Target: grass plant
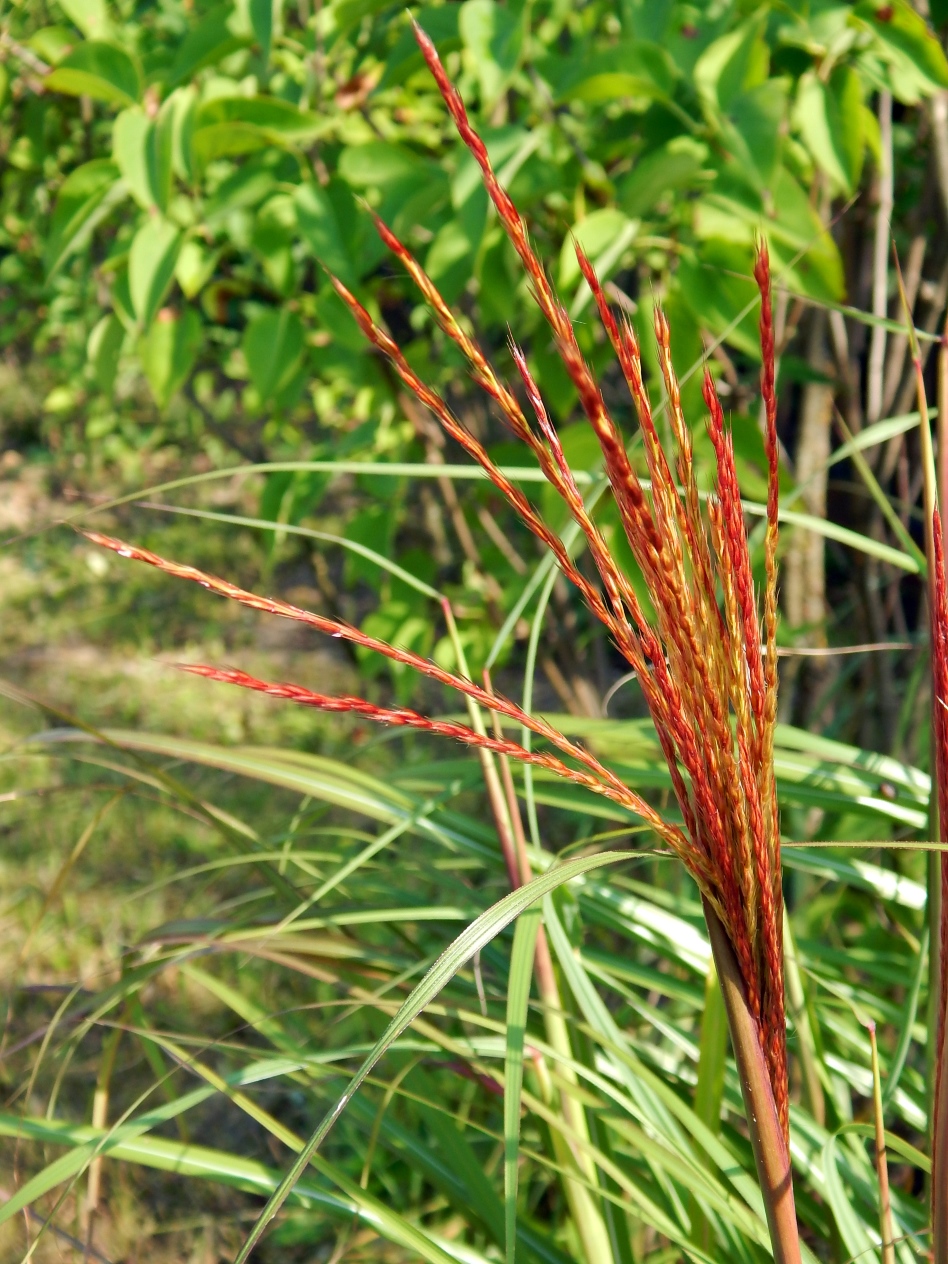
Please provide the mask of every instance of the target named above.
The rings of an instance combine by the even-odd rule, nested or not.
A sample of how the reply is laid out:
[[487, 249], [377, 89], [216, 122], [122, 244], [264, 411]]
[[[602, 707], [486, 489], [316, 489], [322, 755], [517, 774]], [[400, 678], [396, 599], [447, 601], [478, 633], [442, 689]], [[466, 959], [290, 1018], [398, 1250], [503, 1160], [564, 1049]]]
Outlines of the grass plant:
[[[650, 496], [646, 495], [569, 320], [530, 244], [524, 222], [494, 174], [490, 159], [428, 37], [416, 26], [416, 39], [522, 265], [599, 444], [613, 499], [653, 609], [652, 619], [587, 509], [526, 359], [514, 343], [510, 349], [535, 421], [529, 422], [513, 392], [501, 382], [408, 249], [379, 221], [380, 236], [405, 266], [514, 434], [527, 445], [582, 533], [599, 578], [595, 585], [584, 575], [558, 537], [437, 393], [418, 377], [400, 350], [338, 278], [332, 278], [336, 291], [408, 388], [475, 460], [554, 557], [624, 655], [640, 684], [667, 763], [684, 828], [664, 817], [584, 748], [498, 694], [344, 623], [257, 596], [215, 577], [98, 533], [87, 532], [89, 540], [259, 610], [297, 620], [413, 668], [545, 740], [572, 763], [469, 726], [430, 719], [407, 708], [386, 708], [355, 697], [331, 697], [294, 684], [265, 682], [240, 671], [193, 665], [186, 670], [296, 703], [452, 737], [488, 752], [542, 768], [631, 810], [685, 863], [701, 891], [714, 959], [722, 988], [775, 1259], [784, 1264], [801, 1260], [789, 1152], [789, 1103], [783, 961], [783, 894], [775, 778], [778, 447], [769, 258], [762, 245], [755, 270], [761, 293], [762, 394], [765, 406], [768, 479], [763, 640], [731, 441], [712, 376], [706, 370], [703, 390], [717, 463], [717, 486], [704, 517], [664, 314], [656, 310], [655, 328], [675, 445], [677, 484], [655, 425], [632, 324], [615, 320], [591, 264], [577, 245], [577, 257], [636, 406], [650, 474]], [[576, 1217], [588, 1259], [602, 1252], [602, 1224], [579, 1203]], [[285, 1182], [260, 1225], [274, 1215], [293, 1186]], [[309, 1161], [328, 1128], [323, 1127], [302, 1153]], [[241, 1254], [243, 1259], [260, 1235], [256, 1229]]]
[[[559, 531], [411, 363], [390, 335], [338, 278], [335, 290], [394, 373], [472, 459], [548, 553], [526, 590], [538, 595], [529, 671], [556, 574], [570, 581], [634, 673], [649, 719], [617, 722], [540, 714], [469, 675], [451, 604], [436, 591], [454, 666], [115, 537], [87, 530], [87, 540], [260, 613], [274, 615], [383, 657], [464, 698], [468, 722], [271, 679], [241, 669], [186, 663], [186, 673], [350, 719], [330, 756], [83, 725], [45, 705], [51, 726], [28, 736], [14, 757], [102, 779], [108, 794], [79, 828], [10, 972], [22, 971], [91, 841], [114, 820], [139, 831], [126, 800], [149, 795], [221, 849], [170, 872], [162, 888], [193, 883], [214, 894], [214, 917], [184, 900], [120, 958], [119, 972], [96, 987], [76, 987], [4, 1047], [5, 1064], [39, 1045], [18, 1106], [0, 1114], [0, 1131], [29, 1170], [0, 1208], [0, 1222], [35, 1210], [26, 1258], [38, 1257], [52, 1238], [95, 1258], [105, 1158], [229, 1186], [241, 1193], [226, 1249], [236, 1258], [286, 1258], [315, 1239], [328, 1259], [655, 1264], [674, 1261], [924, 1259], [928, 1227], [915, 1176], [931, 1168], [933, 1258], [948, 1260], [944, 987], [941, 983], [931, 1164], [915, 1145], [927, 1128], [919, 1017], [925, 971], [924, 888], [913, 871], [837, 850], [781, 844], [780, 820], [817, 810], [838, 823], [838, 844], [868, 824], [903, 836], [925, 830], [931, 780], [918, 768], [777, 724], [778, 452], [769, 254], [762, 242], [757, 262], [767, 487], [758, 595], [731, 439], [713, 376], [702, 383], [717, 481], [701, 487], [664, 314], [654, 315], [665, 422], [644, 387], [641, 352], [631, 323], [616, 317], [583, 250], [576, 260], [634, 403], [647, 474], [639, 475], [574, 328], [426, 35], [417, 40], [524, 271], [600, 449], [605, 482], [572, 467], [525, 354], [511, 342], [517, 387], [506, 385], [404, 243], [379, 219], [379, 235], [422, 292], [442, 329], [572, 520]], [[80, 1051], [101, 1036], [88, 1124], [65, 1118], [55, 1106]], [[933, 622], [936, 701], [948, 697], [948, 594], [936, 517]], [[176, 1030], [154, 997], [173, 975], [190, 1005], [211, 1006], [220, 1030]], [[374, 771], [359, 765], [357, 727], [364, 720], [408, 731], [417, 759], [404, 761], [376, 742]], [[251, 824], [222, 792], [223, 776], [267, 786], [275, 825]], [[539, 846], [537, 802], [559, 807], [576, 826], [568, 858]], [[216, 1144], [204, 1110], [218, 1101], [248, 1130]], [[948, 788], [948, 719], [935, 706], [937, 791]], [[605, 502], [616, 510], [633, 563], [624, 565], [598, 518]], [[783, 879], [817, 893], [789, 933]], [[877, 1039], [865, 1040], [866, 1022], [897, 1031], [882, 1077]], [[478, 760], [431, 756], [429, 736], [470, 746]], [[632, 832], [657, 845], [604, 851], [605, 836]], [[33, 1090], [56, 1055], [48, 1110], [36, 1108]], [[867, 448], [892, 426], [849, 439]], [[37, 705], [24, 691], [7, 687], [11, 702]], [[56, 1225], [71, 1205], [77, 1233]], [[122, 1083], [123, 1050], [138, 1077]], [[726, 1060], [722, 1006], [735, 1056]], [[799, 1076], [791, 1076], [787, 1014]], [[518, 789], [510, 760], [529, 773]]]

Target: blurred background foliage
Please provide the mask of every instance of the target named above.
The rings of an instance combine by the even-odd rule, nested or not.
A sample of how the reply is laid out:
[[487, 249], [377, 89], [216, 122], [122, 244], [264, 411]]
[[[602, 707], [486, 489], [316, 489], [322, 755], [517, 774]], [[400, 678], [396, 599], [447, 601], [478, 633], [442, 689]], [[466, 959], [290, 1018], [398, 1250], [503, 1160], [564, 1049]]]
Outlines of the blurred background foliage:
[[[5, 1200], [24, 1185], [35, 1209], [19, 1222], [0, 1209], [2, 1259], [21, 1259], [25, 1231], [43, 1260], [91, 1244], [104, 1258], [229, 1259], [290, 1152], [286, 1129], [307, 1133], [391, 1012], [384, 1007], [507, 882], [474, 761], [419, 738], [381, 736], [179, 679], [144, 654], [239, 655], [242, 667], [344, 689], [454, 706], [409, 677], [107, 560], [50, 523], [128, 495], [94, 519], [168, 554], [358, 623], [369, 631], [453, 663], [436, 596], [450, 595], [472, 671], [491, 661], [505, 690], [550, 711], [648, 793], [667, 798], [667, 775], [617, 657], [523, 531], [370, 351], [324, 276], [334, 271], [405, 347], [409, 360], [503, 462], [533, 476], [374, 231], [370, 207], [401, 235], [506, 371], [508, 328], [526, 349], [572, 462], [594, 487], [598, 454], [510, 248], [418, 54], [404, 9], [376, 0], [7, 1], [0, 8], [0, 498], [5, 676], [46, 699], [39, 717], [14, 685], [4, 692], [3, 965], [10, 987], [3, 1034]], [[784, 501], [782, 623], [783, 665], [780, 789], [785, 833], [795, 838], [909, 840], [927, 836], [928, 696], [916, 383], [889, 244], [894, 240], [933, 401], [948, 292], [948, 5], [897, 3], [467, 0], [413, 10], [437, 45], [548, 265], [639, 461], [631, 410], [573, 259], [576, 237], [640, 332], [657, 403], [661, 396], [650, 321], [663, 303], [704, 476], [711, 478], [697, 370], [707, 359], [729, 411], [747, 501], [764, 498], [751, 263], [756, 234], [767, 236], [775, 266]], [[646, 855], [619, 878], [575, 884], [546, 911], [573, 1051], [545, 1047], [539, 1005], [530, 1007], [530, 1037], [587, 1115], [597, 1213], [608, 1223], [613, 1263], [764, 1259], [733, 1070], [715, 1037], [702, 924], [693, 889], [665, 860]], [[925, 861], [917, 853], [788, 852], [787, 892], [799, 953], [792, 1034], [799, 1199], [808, 1245], [824, 1260], [874, 1259], [875, 1188], [857, 1126], [871, 1090], [865, 1018], [879, 1022], [890, 1124], [917, 1145], [925, 1125]], [[312, 1260], [501, 1259], [508, 936], [460, 975], [334, 1135], [326, 1160], [260, 1258]], [[521, 1187], [524, 1259], [584, 1261], [568, 1164], [538, 1059], [527, 1066]], [[521, 784], [539, 872], [555, 850], [596, 848], [631, 824], [539, 777]], [[893, 1174], [901, 1262], [924, 1252], [922, 1178], [910, 1159]], [[100, 1128], [146, 1107], [160, 1113], [127, 1141], [105, 1184], [77, 1119]], [[79, 742], [73, 722], [109, 728], [112, 750]], [[619, 551], [618, 520], [606, 499], [598, 517]]]
[[[366, 346], [323, 272], [332, 269], [407, 345], [408, 359], [445, 391], [464, 419], [504, 454], [504, 435], [472, 396], [455, 354], [379, 243], [366, 207], [372, 207], [419, 255], [447, 298], [463, 308], [504, 366], [508, 327], [530, 348], [536, 375], [579, 466], [595, 459], [590, 437], [575, 421], [575, 399], [467, 154], [453, 133], [415, 47], [405, 13], [376, 2], [113, 5], [97, 0], [9, 6], [0, 49], [0, 146], [3, 152], [0, 288], [10, 447], [53, 454], [102, 491], [101, 473], [138, 483], [155, 463], [344, 459], [395, 463], [452, 458]], [[762, 495], [752, 363], [756, 351], [750, 261], [755, 233], [766, 233], [779, 277], [789, 485], [796, 466], [804, 501], [822, 513], [830, 418], [796, 422], [791, 415], [826, 414], [824, 382], [837, 378], [852, 430], [864, 421], [858, 398], [868, 328], [835, 304], [890, 315], [891, 271], [882, 259], [882, 308], [872, 205], [884, 185], [913, 300], [938, 320], [947, 276], [938, 246], [947, 203], [948, 141], [927, 106], [948, 84], [948, 62], [925, 20], [905, 1], [894, 5], [709, 3], [506, 4], [469, 0], [419, 9], [416, 16], [437, 42], [580, 327], [587, 355], [605, 367], [608, 352], [592, 324], [569, 238], [580, 241], [639, 328], [652, 369], [651, 308], [659, 300], [669, 313], [688, 415], [701, 415], [697, 364], [709, 345], [729, 403], [748, 497]], [[411, 491], [390, 479], [342, 510], [346, 533], [430, 581], [437, 571], [463, 590], [475, 666], [486, 654], [473, 629], [496, 627], [519, 589], [524, 558], [534, 550], [486, 489]], [[269, 474], [259, 500], [262, 516], [291, 524], [332, 513], [326, 476], [284, 471]], [[383, 589], [377, 620], [417, 641], [425, 600], [352, 557], [345, 576]], [[788, 573], [785, 608], [791, 627], [814, 628], [825, 618], [821, 544]], [[867, 420], [907, 410], [905, 350], [894, 339]], [[852, 526], [864, 531], [878, 511], [866, 503], [846, 507]], [[883, 483], [898, 472], [890, 443]], [[616, 382], [615, 406], [629, 416]]]

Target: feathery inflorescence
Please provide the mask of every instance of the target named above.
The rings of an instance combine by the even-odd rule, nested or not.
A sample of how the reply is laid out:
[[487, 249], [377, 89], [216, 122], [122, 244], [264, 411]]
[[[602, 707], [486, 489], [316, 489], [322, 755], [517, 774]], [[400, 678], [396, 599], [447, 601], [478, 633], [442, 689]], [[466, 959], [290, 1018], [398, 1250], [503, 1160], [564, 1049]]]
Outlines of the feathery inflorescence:
[[703, 510], [665, 316], [656, 310], [655, 333], [675, 454], [673, 471], [656, 428], [636, 333], [627, 318], [616, 318], [589, 260], [577, 246], [579, 265], [625, 377], [638, 419], [650, 484], [639, 479], [567, 314], [529, 241], [525, 224], [493, 171], [486, 147], [472, 126], [429, 38], [416, 26], [416, 37], [463, 141], [480, 167], [488, 194], [529, 279], [534, 296], [599, 444], [612, 496], [655, 614], [650, 618], [584, 502], [526, 359], [514, 342], [510, 347], [526, 408], [513, 388], [501, 381], [477, 342], [467, 333], [408, 248], [378, 219], [378, 231], [391, 252], [400, 260], [513, 434], [527, 445], [581, 531], [599, 579], [589, 579], [528, 498], [510, 482], [437, 391], [421, 380], [391, 337], [337, 278], [331, 281], [370, 342], [388, 359], [399, 378], [475, 461], [554, 559], [636, 673], [670, 772], [684, 828], [666, 820], [584, 748], [510, 702], [409, 652], [367, 636], [351, 626], [246, 592], [229, 583], [109, 537], [88, 533], [94, 541], [255, 608], [291, 618], [385, 655], [459, 691], [497, 715], [523, 725], [559, 752], [537, 752], [459, 724], [431, 720], [404, 708], [381, 708], [357, 698], [331, 698], [296, 685], [267, 683], [238, 672], [200, 666], [188, 670], [325, 710], [353, 712], [381, 722], [425, 729], [550, 769], [636, 812], [684, 862], [723, 925], [734, 951], [766, 1061], [780, 1124], [788, 1136], [788, 1095], [782, 957], [783, 916], [779, 828], [773, 761], [776, 697], [777, 434], [769, 260], [762, 244], [754, 271], [761, 293], [762, 388], [769, 481], [764, 557], [763, 637], [731, 440], [712, 376], [705, 372], [703, 392], [717, 464], [717, 485]]

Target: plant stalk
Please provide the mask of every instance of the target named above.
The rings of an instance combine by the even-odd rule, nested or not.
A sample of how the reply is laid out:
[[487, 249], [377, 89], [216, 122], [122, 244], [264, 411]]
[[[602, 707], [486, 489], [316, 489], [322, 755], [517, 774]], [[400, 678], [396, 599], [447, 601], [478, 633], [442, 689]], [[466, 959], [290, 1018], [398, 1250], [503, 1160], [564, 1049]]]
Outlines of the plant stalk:
[[[945, 938], [944, 920], [948, 913], [942, 899], [946, 857], [932, 852], [928, 867], [928, 899], [927, 912], [930, 934], [930, 965], [928, 1023], [930, 1128], [932, 1169], [931, 1182], [932, 1246], [934, 1264], [948, 1264], [948, 1103], [946, 1099], [948, 1051], [945, 1035], [943, 946]], [[935, 511], [939, 503], [940, 481], [936, 467], [921, 357], [896, 255], [896, 270], [914, 366], [920, 422], [919, 430], [923, 473], [928, 591], [933, 628], [937, 606], [936, 585], [937, 580], [934, 547]], [[929, 815], [936, 828], [932, 836], [943, 839], [945, 826], [938, 794], [938, 758], [936, 728], [933, 714], [931, 767], [933, 780]], [[947, 393], [948, 364], [944, 344], [940, 352], [938, 378], [938, 404], [943, 405]], [[944, 441], [946, 418], [942, 416], [939, 422], [939, 438]], [[933, 658], [933, 708], [938, 705]], [[938, 456], [943, 475], [945, 468], [945, 453], [940, 448]]]
[[781, 1127], [756, 1022], [750, 1009], [736, 958], [724, 928], [710, 904], [704, 900], [704, 910], [713, 954], [727, 1014], [732, 1044], [739, 1074], [750, 1136], [776, 1264], [801, 1264], [801, 1253], [793, 1190], [790, 1156]]
[[934, 1264], [948, 1264], [948, 1094], [945, 1090], [948, 1083], [948, 1040], [942, 1040], [939, 1063], [936, 1072], [941, 1091], [936, 1093], [932, 1131], [932, 1184], [931, 1193], [933, 1258]]
[[[934, 1264], [948, 1264], [948, 1109], [948, 1042], [945, 1038], [946, 1015], [943, 1011], [945, 990], [943, 981], [945, 932], [944, 921], [948, 911], [943, 905], [945, 853], [930, 853], [928, 868], [928, 917], [930, 933], [929, 1001], [928, 1014], [929, 1060], [929, 1091], [932, 1171], [930, 1189], [932, 1221], [932, 1243]], [[948, 504], [948, 358], [948, 315], [946, 315], [945, 332], [938, 358], [938, 497], [942, 506]], [[933, 783], [930, 816], [936, 827], [931, 837], [943, 839], [946, 822], [942, 820], [937, 789]], [[933, 565], [930, 574], [929, 599], [934, 611], [934, 569]], [[937, 766], [933, 719], [933, 756], [931, 762], [934, 783]], [[931, 521], [926, 502], [926, 522]], [[933, 707], [938, 705], [933, 687]]]
[[[614, 1256], [607, 1228], [593, 1193], [597, 1183], [596, 1169], [589, 1156], [581, 1147], [573, 1147], [555, 1128], [551, 1134], [557, 1160], [564, 1169], [564, 1191], [588, 1264], [612, 1264]], [[578, 1078], [571, 1066], [572, 1048], [547, 937], [541, 924], [538, 931], [535, 948], [534, 965], [548, 1042], [562, 1060], [559, 1070], [562, 1082], [558, 1103], [564, 1120], [574, 1135], [584, 1141], [590, 1136], [582, 1103], [569, 1092], [569, 1085], [578, 1085]], [[529, 882], [532, 876], [520, 812], [508, 763], [500, 756], [500, 774], [494, 754], [482, 749], [480, 755], [487, 793], [512, 889]], [[445, 599], [443, 606], [448, 627], [463, 671], [468, 674], [450, 603]], [[468, 698], [468, 710], [472, 726], [479, 734], [486, 731], [481, 710]], [[540, 1077], [544, 1095], [553, 1092], [552, 1079], [545, 1068]], [[493, 692], [489, 676], [485, 671], [485, 686], [489, 694]], [[574, 1167], [583, 1179], [577, 1180], [569, 1172]], [[500, 730], [494, 714], [495, 732]]]
[[880, 1228], [882, 1244], [882, 1264], [896, 1264], [893, 1223], [889, 1185], [882, 1098], [881, 1081], [875, 1023], [869, 1023], [873, 1084], [873, 1097], [875, 1132], [875, 1155], [879, 1188], [879, 1200]]

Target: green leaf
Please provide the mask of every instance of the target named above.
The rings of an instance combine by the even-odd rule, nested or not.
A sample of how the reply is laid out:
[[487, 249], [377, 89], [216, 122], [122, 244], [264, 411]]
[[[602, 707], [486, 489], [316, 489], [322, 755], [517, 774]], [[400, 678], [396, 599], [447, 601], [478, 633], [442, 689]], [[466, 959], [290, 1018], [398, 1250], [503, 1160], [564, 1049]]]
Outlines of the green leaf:
[[105, 159], [95, 159], [71, 171], [61, 186], [52, 218], [44, 255], [47, 279], [51, 279], [69, 256], [85, 246], [96, 226], [119, 200], [125, 196], [126, 187], [115, 164]]
[[592, 212], [574, 226], [571, 233], [563, 243], [560, 260], [559, 285], [565, 289], [574, 285], [581, 274], [574, 247], [574, 241], [580, 245], [593, 263], [603, 274], [617, 263], [622, 253], [634, 239], [638, 224], [622, 212], [613, 208], [604, 208]]
[[288, 193], [278, 193], [262, 206], [255, 217], [251, 241], [254, 250], [260, 257], [269, 282], [280, 295], [289, 295], [293, 290], [297, 272], [294, 254], [294, 247], [298, 239], [298, 219], [294, 197]]
[[70, 20], [87, 39], [108, 39], [112, 33], [112, 25], [105, 0], [59, 0], [59, 6]]
[[317, 139], [333, 125], [331, 118], [304, 113], [291, 103], [275, 97], [233, 97], [216, 98], [198, 108], [192, 138], [193, 154], [200, 165], [217, 158], [247, 153], [273, 146], [289, 147], [308, 144]]
[[182, 88], [178, 88], [170, 95], [162, 108], [162, 114], [166, 107], [171, 114], [172, 150], [172, 171], [181, 179], [190, 183], [194, 181], [194, 173], [192, 159], [192, 136], [198, 96], [197, 91], [192, 85]]
[[388, 0], [334, 0], [330, 9], [330, 14], [333, 34], [338, 38], [344, 37], [357, 25], [365, 19], [388, 7]]
[[813, 72], [806, 72], [800, 79], [794, 116], [795, 123], [814, 160], [839, 190], [848, 195], [852, 193], [859, 181], [865, 149], [862, 102], [862, 89], [858, 73], [852, 68], [838, 65], [833, 72], [828, 83], [824, 82]]
[[916, 560], [920, 576], [927, 577], [927, 560], [924, 552], [920, 549], [899, 517], [871, 467], [855, 444], [855, 440], [840, 414], [837, 421], [850, 448], [849, 456], [866, 486], [905, 552]]
[[[458, 16], [460, 5], [426, 6], [412, 10], [419, 24], [436, 45], [442, 58], [461, 47]], [[416, 72], [424, 68], [424, 61], [411, 28], [407, 24], [396, 43], [386, 56], [384, 73], [379, 85], [379, 91], [402, 84]]]
[[770, 189], [780, 164], [783, 134], [786, 121], [789, 94], [787, 80], [771, 78], [737, 97], [729, 106], [728, 140], [731, 145], [736, 141], [741, 151], [737, 156], [746, 161], [763, 188]]
[[[783, 165], [778, 168], [765, 206], [761, 190], [749, 181], [738, 163], [731, 161], [721, 169], [711, 191], [698, 200], [695, 213], [695, 232], [701, 243], [698, 266], [704, 269], [730, 257], [724, 269], [751, 277], [756, 235], [763, 230], [768, 240], [774, 272], [792, 289], [822, 301], [835, 301], [844, 295], [843, 265], [837, 246], [803, 189]], [[755, 321], [747, 324], [747, 352], [759, 358]], [[701, 303], [686, 292], [685, 297], [703, 324], [713, 327], [701, 314]], [[716, 302], [728, 301], [721, 292]]]
[[87, 346], [87, 353], [97, 384], [105, 394], [111, 394], [125, 337], [125, 328], [113, 312], [100, 319], [90, 334]]
[[303, 324], [298, 315], [284, 306], [279, 309], [268, 309], [258, 315], [246, 328], [242, 344], [252, 382], [263, 404], [267, 402], [287, 384], [298, 368], [303, 354], [305, 335]]
[[[487, 1230], [498, 1246], [503, 1244], [504, 1221], [502, 1205], [475, 1152], [458, 1126], [442, 1108], [421, 1104], [419, 1110], [443, 1157], [441, 1167], [443, 1187], [451, 1192], [452, 1201], [467, 1214], [473, 1215]], [[420, 1069], [415, 1069], [409, 1083], [427, 1090], [424, 1095], [431, 1099], [437, 1099], [437, 1088]]]
[[164, 105], [157, 118], [152, 120], [140, 106], [134, 106], [124, 111], [116, 118], [113, 130], [113, 157], [126, 181], [135, 200], [146, 210], [156, 207], [163, 212], [167, 209], [171, 190], [175, 102], [170, 98]]
[[720, 1115], [724, 1089], [727, 1048], [727, 1019], [720, 987], [712, 958], [709, 963], [705, 986], [704, 1007], [701, 1026], [697, 1084], [695, 1090], [694, 1113], [714, 1132], [720, 1131]]
[[[166, 758], [187, 760], [280, 787], [389, 824], [412, 821], [417, 803], [411, 796], [386, 783], [336, 760], [294, 752], [254, 747], [227, 748], [163, 735], [110, 730], [104, 736], [124, 749], [152, 752]], [[439, 837], [446, 837], [427, 822], [419, 821], [419, 831]], [[471, 846], [471, 839], [462, 834], [451, 834], [455, 840]]]
[[255, 39], [260, 47], [262, 58], [265, 64], [269, 59], [273, 29], [273, 0], [249, 0], [249, 16]]
[[131, 300], [136, 319], [143, 332], [149, 328], [172, 282], [182, 238], [181, 231], [173, 224], [156, 215], [149, 218], [136, 234], [132, 242], [129, 258], [129, 283]]
[[442, 226], [432, 242], [425, 259], [426, 270], [441, 292], [446, 301], [450, 303], [457, 300], [471, 277], [477, 244], [459, 220], [455, 217]]
[[[756, 287], [750, 278], [751, 256], [747, 248], [722, 239], [709, 237], [702, 245], [700, 256], [684, 254], [679, 263], [678, 278], [682, 295], [703, 327], [718, 335], [726, 335], [728, 342], [755, 358], [760, 354], [755, 312], [757, 298]], [[707, 227], [706, 218], [700, 227], [705, 232], [717, 227], [717, 223]], [[704, 205], [699, 208], [704, 218]]]
[[127, 266], [120, 269], [116, 276], [111, 289], [111, 297], [113, 310], [127, 332], [139, 332], [137, 328], [135, 314], [133, 309], [129, 284], [128, 270]]
[[628, 174], [619, 181], [616, 200], [627, 215], [634, 218], [644, 216], [669, 195], [687, 189], [696, 183], [705, 167], [708, 156], [708, 147], [688, 137], [678, 137], [639, 159]]
[[873, 1243], [862, 1220], [853, 1207], [853, 1199], [843, 1185], [839, 1172], [837, 1157], [837, 1135], [831, 1135], [824, 1145], [822, 1159], [825, 1197], [834, 1217], [847, 1256], [853, 1258], [875, 1258]]
[[[0, 1209], [0, 1223], [60, 1183], [83, 1172], [94, 1155], [100, 1152], [114, 1159], [175, 1173], [180, 1177], [215, 1181], [257, 1195], [265, 1195], [277, 1186], [278, 1174], [259, 1162], [207, 1147], [142, 1135], [150, 1125], [137, 1121], [106, 1130], [58, 1121], [31, 1119], [8, 1114], [0, 1116], [0, 1135], [11, 1137], [29, 1136], [47, 1144], [71, 1145], [70, 1151], [20, 1187]], [[367, 1193], [328, 1162], [316, 1158], [315, 1167], [344, 1192], [342, 1198], [315, 1184], [300, 1184], [294, 1192], [294, 1202], [338, 1217], [343, 1223], [357, 1215], [371, 1230], [405, 1250], [411, 1258], [420, 1258], [431, 1264], [456, 1264], [456, 1258], [442, 1249], [423, 1231]]]
[[517, 65], [522, 48], [524, 27], [522, 14], [516, 8], [500, 5], [494, 0], [465, 0], [460, 9], [459, 30], [480, 84], [482, 108], [488, 109], [505, 89]]
[[[931, 1174], [931, 1159], [904, 1139], [886, 1129], [885, 1134], [885, 1144], [888, 1151], [895, 1153], [925, 1174]], [[875, 1138], [875, 1124], [863, 1123], [850, 1123], [842, 1126], [838, 1131], [838, 1135], [853, 1134], [868, 1138]]]
[[610, 49], [582, 56], [557, 56], [544, 59], [537, 64], [538, 71], [552, 84], [557, 101], [575, 100], [593, 103], [609, 101], [624, 97], [666, 99], [672, 91], [675, 71], [662, 47], [643, 41], [623, 41]]
[[[560, 261], [560, 284], [564, 289], [573, 286], [580, 274], [573, 238], [580, 244], [594, 265], [601, 280], [605, 279], [621, 265], [624, 256], [634, 241], [639, 227], [638, 221], [631, 220], [622, 212], [614, 208], [601, 208], [588, 215], [574, 227], [572, 234], [564, 241]], [[581, 280], [570, 308], [570, 316], [574, 318], [580, 314], [592, 296], [586, 281]]]
[[353, 188], [360, 189], [376, 188], [381, 190], [419, 180], [432, 168], [413, 151], [404, 146], [379, 142], [371, 142], [364, 144], [346, 146], [339, 157], [339, 173]]
[[847, 860], [829, 855], [822, 849], [816, 850], [803, 847], [793, 847], [786, 850], [784, 857], [784, 866], [832, 881], [844, 882], [853, 887], [870, 892], [879, 899], [891, 901], [903, 907], [917, 911], [926, 908], [926, 891], [924, 886], [889, 869], [858, 860]]
[[64, 26], [43, 27], [33, 34], [27, 42], [27, 46], [49, 64], [55, 66], [76, 46], [75, 32]]
[[884, 4], [875, 0], [865, 0], [853, 8], [854, 16], [860, 19], [873, 31], [884, 55], [896, 67], [905, 63], [928, 84], [929, 90], [948, 87], [948, 61], [942, 48], [924, 20], [906, 0], [885, 0]]
[[185, 382], [195, 362], [203, 337], [203, 327], [198, 314], [190, 307], [179, 313], [167, 308], [160, 311], [139, 344], [139, 357], [154, 398], [159, 408], [164, 409], [173, 395]]
[[332, 201], [326, 191], [314, 181], [300, 185], [294, 192], [299, 230], [318, 261], [348, 286], [353, 286], [356, 282], [355, 268], [345, 242], [345, 238]]
[[930, 938], [930, 931], [927, 924], [923, 929], [916, 959], [916, 965], [906, 996], [902, 1020], [898, 1026], [899, 1036], [897, 1046], [888, 1068], [882, 1098], [884, 1108], [888, 1108], [894, 1100], [912, 1041], [920, 994], [926, 971]]
[[144, 209], [148, 209], [155, 201], [149, 158], [150, 140], [155, 126], [140, 106], [134, 106], [120, 113], [115, 121], [112, 136], [113, 157], [128, 185], [133, 197]]
[[364, 557], [378, 567], [393, 575], [415, 590], [437, 601], [443, 600], [443, 594], [384, 555], [349, 537], [345, 537], [302, 526], [295, 523], [236, 515], [178, 506], [163, 505], [157, 507], [164, 511], [209, 520], [229, 523], [263, 531], [292, 534], [333, 544]]
[[536, 942], [541, 920], [541, 908], [537, 905], [523, 913], [517, 923], [511, 955], [507, 997], [504, 1093], [505, 1183], [505, 1235], [507, 1264], [515, 1264], [520, 1126], [525, 1032]]
[[693, 73], [695, 85], [706, 106], [713, 112], [726, 112], [738, 97], [763, 82], [767, 75], [768, 53], [767, 46], [762, 37], [762, 18], [755, 15], [733, 31], [715, 40], [701, 55], [695, 65]]
[[175, 267], [175, 278], [186, 297], [190, 299], [195, 297], [204, 287], [214, 274], [221, 252], [211, 250], [196, 240], [192, 239], [184, 242], [179, 253]]
[[509, 894], [473, 921], [438, 959], [402, 1005], [349, 1084], [345, 1092], [315, 1131], [267, 1204], [237, 1255], [234, 1264], [245, 1264], [266, 1229], [292, 1192], [304, 1170], [351, 1098], [392, 1044], [439, 993], [465, 963], [538, 899], [576, 877], [606, 865], [618, 863], [636, 854], [631, 852], [606, 852], [552, 866], [548, 872]]
[[192, 78], [201, 70], [208, 66], [214, 65], [233, 52], [249, 43], [251, 38], [236, 29], [233, 4], [225, 2], [209, 12], [188, 33], [178, 48], [170, 70], [170, 82], [176, 85]]
[[140, 74], [133, 60], [124, 50], [113, 44], [102, 41], [93, 40], [80, 43], [44, 80], [46, 89], [76, 96], [84, 96], [114, 104], [131, 105], [139, 99], [141, 92]]

